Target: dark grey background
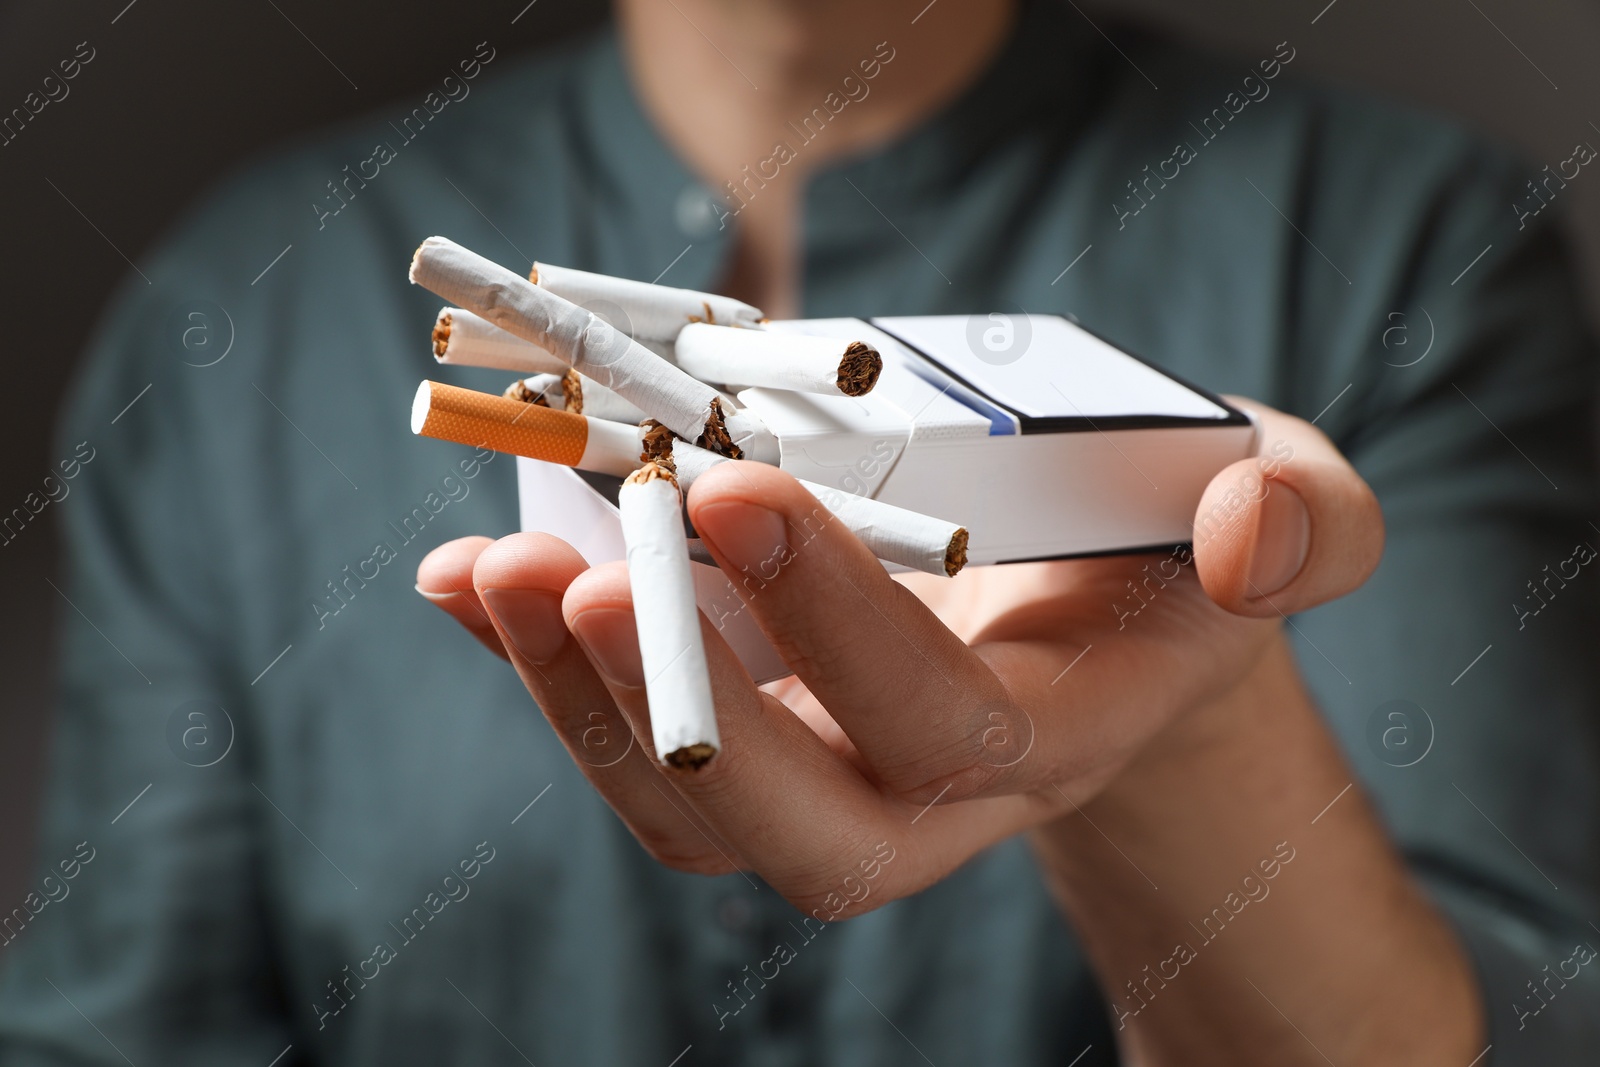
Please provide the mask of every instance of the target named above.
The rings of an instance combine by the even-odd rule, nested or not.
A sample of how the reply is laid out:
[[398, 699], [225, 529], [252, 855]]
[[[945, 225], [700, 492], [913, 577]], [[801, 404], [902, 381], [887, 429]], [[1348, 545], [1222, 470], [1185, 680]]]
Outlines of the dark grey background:
[[[6, 114], [85, 39], [98, 52], [62, 101], [48, 105], [0, 155], [0, 257], [9, 348], [4, 360], [7, 417], [0, 425], [0, 515], [21, 504], [57, 460], [48, 433], [99, 304], [185, 206], [222, 173], [296, 134], [434, 84], [449, 61], [485, 38], [503, 55], [545, 44], [604, 17], [605, 5], [594, 0], [506, 0], [449, 6], [418, 0], [235, 0], [226, 4], [196, 0], [17, 0], [0, 8], [0, 115]], [[1294, 71], [1365, 87], [1460, 115], [1525, 150], [1538, 168], [1568, 157], [1577, 141], [1600, 142], [1595, 45], [1600, 42], [1600, 12], [1583, 0], [1418, 0], [1404, 5], [1345, 0], [1082, 0], [1085, 20], [1137, 19], [1253, 61], [1286, 39], [1298, 50]], [[56, 570], [55, 521], [72, 500], [46, 508], [14, 542], [0, 547], [0, 681], [0, 903], [22, 898], [27, 878], [52, 690], [53, 626], [68, 606], [50, 586]], [[1562, 195], [1588, 265], [1600, 264], [1600, 177], [1578, 177]], [[42, 335], [21, 333], [24, 323], [47, 324]], [[926, 0], [905, 0], [909, 19]], [[1600, 272], [1587, 269], [1590, 293]]]

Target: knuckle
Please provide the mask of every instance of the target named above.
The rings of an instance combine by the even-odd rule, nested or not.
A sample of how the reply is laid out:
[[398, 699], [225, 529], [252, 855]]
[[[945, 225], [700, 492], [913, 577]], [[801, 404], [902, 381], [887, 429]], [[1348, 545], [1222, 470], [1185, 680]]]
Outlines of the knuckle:
[[731, 764], [736, 756], [741, 739], [737, 731], [722, 729], [721, 734], [722, 748], [717, 757], [697, 770], [662, 768], [678, 790], [694, 805], [704, 810], [723, 809], [738, 804], [746, 787], [743, 778]]
[[683, 873], [707, 876], [723, 875], [738, 870], [735, 865], [717, 853], [670, 836], [643, 833], [636, 831], [635, 836], [650, 857], [658, 863], [673, 870]]
[[903, 804], [920, 809], [936, 802], [941, 805], [988, 795], [1003, 770], [970, 758], [904, 767], [898, 772], [880, 772], [885, 785], [892, 795]]
[[847, 854], [856, 857], [854, 862], [844, 866], [808, 866], [786, 873], [768, 872], [768, 882], [793, 906], [809, 919], [825, 924], [870, 912], [920, 887], [906, 884], [901, 868], [890, 869], [897, 857], [897, 851], [886, 838], [869, 844], [871, 839], [863, 836]]
[[920, 807], [936, 799], [945, 803], [985, 794], [993, 784], [1029, 756], [1032, 744], [1031, 720], [1024, 721], [1020, 712], [1010, 714], [980, 709], [975, 715], [965, 711], [941, 724], [936, 721], [915, 740], [897, 749], [893, 757], [875, 762], [874, 769], [884, 788], [899, 801]]
[[887, 895], [875, 892], [870, 882], [854, 874], [835, 875], [826, 877], [814, 872], [802, 882], [780, 890], [787, 901], [802, 913], [822, 922], [834, 922], [872, 911], [887, 901]]
[[867, 898], [858, 902], [839, 898], [835, 891], [823, 893], [784, 894], [786, 900], [805, 917], [824, 924], [845, 920], [869, 913], [889, 902], [887, 898]]
[[[802, 678], [810, 680], [831, 680], [859, 674], [858, 660], [859, 651], [847, 641], [839, 630], [808, 628], [804, 632], [794, 633], [780, 632], [774, 644], [784, 661]], [[759, 600], [752, 603], [759, 608]]]
[[834, 884], [803, 889], [793, 887], [780, 890], [785, 900], [809, 920], [827, 924], [865, 915], [899, 899], [905, 893], [897, 891], [883, 878], [877, 883], [858, 875], [846, 875]]

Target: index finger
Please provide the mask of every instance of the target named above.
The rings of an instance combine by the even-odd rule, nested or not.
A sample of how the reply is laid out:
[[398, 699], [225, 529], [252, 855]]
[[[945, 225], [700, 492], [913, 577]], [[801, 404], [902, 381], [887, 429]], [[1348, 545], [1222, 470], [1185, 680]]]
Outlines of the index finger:
[[979, 709], [1005, 701], [1004, 688], [989, 667], [909, 591], [893, 580], [873, 554], [794, 478], [768, 465], [738, 462], [721, 464], [695, 481], [687, 502], [692, 522], [770, 641], [829, 712], [888, 787], [905, 798], [925, 801], [945, 789], [951, 800], [980, 791], [995, 771], [983, 762], [985, 733], [991, 725]]

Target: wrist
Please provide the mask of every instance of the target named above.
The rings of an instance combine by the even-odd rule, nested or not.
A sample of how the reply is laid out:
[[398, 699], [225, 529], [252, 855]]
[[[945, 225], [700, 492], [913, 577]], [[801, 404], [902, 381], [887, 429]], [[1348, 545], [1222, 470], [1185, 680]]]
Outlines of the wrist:
[[1064, 816], [1033, 831], [1035, 853], [1067, 911], [1080, 920], [1106, 906], [1137, 910], [1150, 919], [1162, 911], [1179, 928], [1188, 920], [1174, 894], [1157, 890], [1180, 881], [1197, 898], [1223, 891], [1274, 846], [1295, 836], [1286, 804], [1261, 801], [1281, 791], [1277, 776], [1299, 774], [1298, 790], [1333, 796], [1348, 779], [1307, 786], [1304, 777], [1325, 763], [1316, 749], [1332, 745], [1301, 689], [1286, 642], [1276, 633], [1232, 687], [1183, 710], [1103, 788], [1080, 799], [1070, 783], [1062, 786], [1076, 805]]
[[[1147, 1065], [1299, 1062], [1307, 1034], [1337, 1062], [1425, 1064], [1469, 1061], [1480, 1048], [1481, 1000], [1471, 968], [1454, 935], [1412, 880], [1301, 683], [1286, 641], [1276, 636], [1263, 655], [1231, 691], [1182, 715], [1107, 787], [1068, 816], [1035, 831], [1032, 840], [1043, 871], [1076, 930], [1107, 994], [1123, 1055]], [[1385, 974], [1385, 995], [1371, 980]]]

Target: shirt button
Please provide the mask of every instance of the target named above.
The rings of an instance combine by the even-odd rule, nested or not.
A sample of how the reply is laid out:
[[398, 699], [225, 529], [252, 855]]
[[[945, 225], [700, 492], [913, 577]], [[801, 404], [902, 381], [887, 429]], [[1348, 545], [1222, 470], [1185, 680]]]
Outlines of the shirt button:
[[701, 240], [709, 237], [721, 227], [719, 221], [724, 212], [710, 191], [699, 185], [688, 185], [680, 192], [675, 207], [675, 221], [681, 232], [691, 240]]
[[756, 916], [754, 906], [743, 897], [731, 896], [722, 900], [717, 906], [717, 922], [726, 930], [732, 933], [741, 934], [748, 932], [753, 928]]

